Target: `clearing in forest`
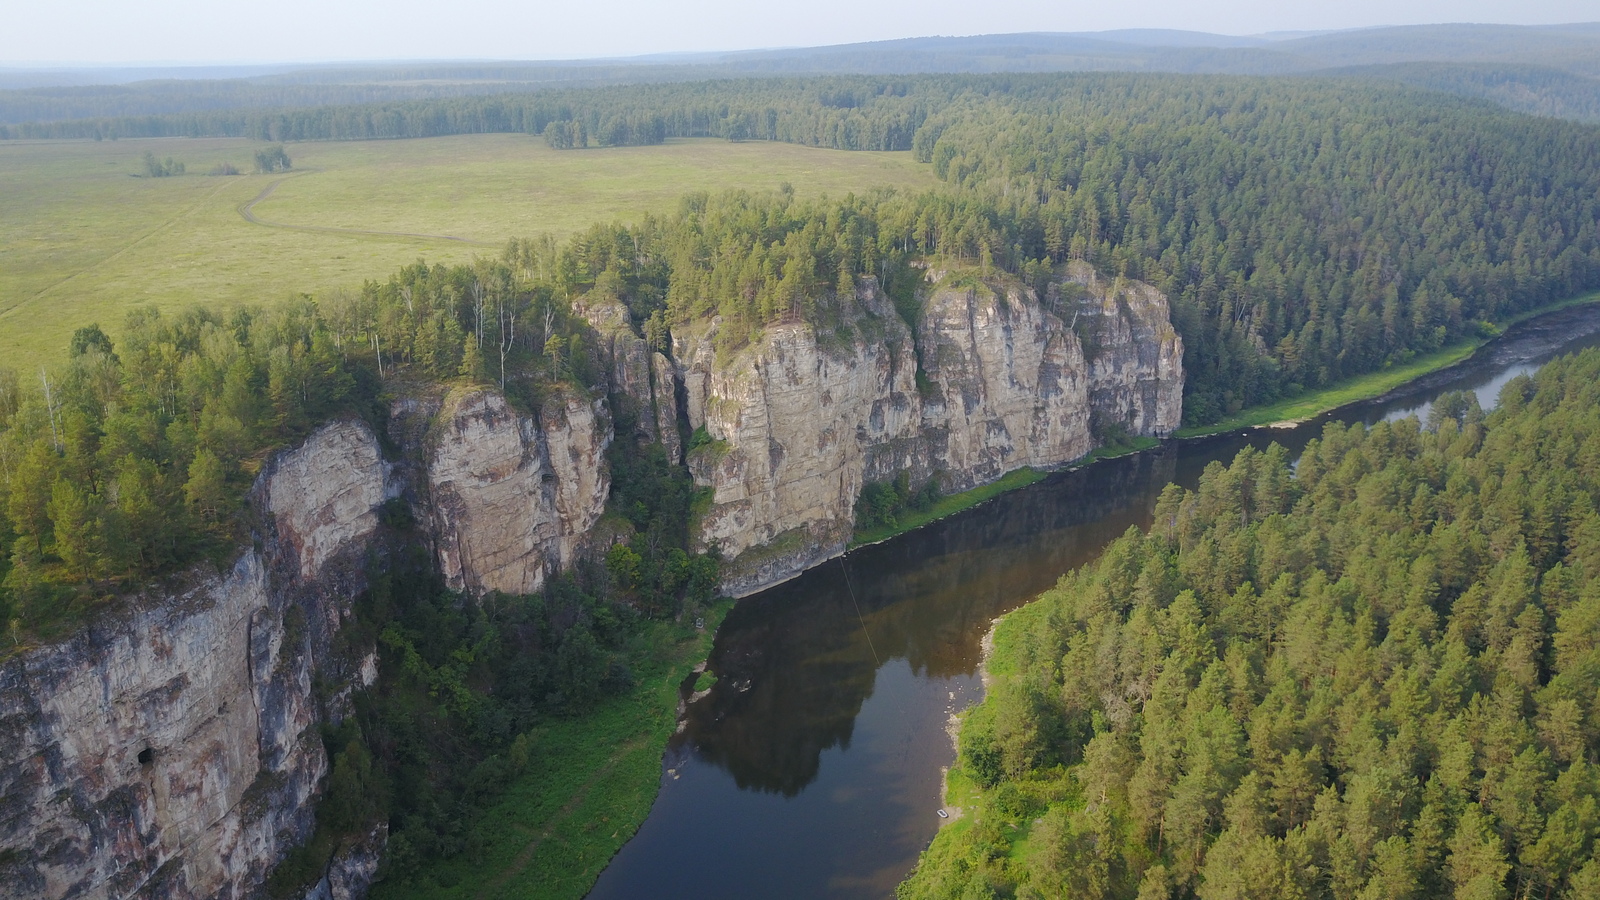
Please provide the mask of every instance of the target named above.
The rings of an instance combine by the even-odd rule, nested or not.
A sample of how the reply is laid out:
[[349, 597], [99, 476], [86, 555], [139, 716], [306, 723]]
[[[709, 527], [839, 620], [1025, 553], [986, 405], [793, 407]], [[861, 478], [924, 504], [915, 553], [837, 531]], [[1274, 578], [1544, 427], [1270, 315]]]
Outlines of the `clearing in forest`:
[[[684, 192], [730, 188], [773, 189], [787, 181], [802, 195], [841, 195], [878, 186], [932, 187], [933, 173], [904, 153], [832, 151], [775, 143], [677, 139], [660, 146], [553, 151], [539, 137], [498, 134], [406, 140], [288, 144], [293, 169], [286, 173], [206, 176], [223, 163], [249, 174], [262, 143], [238, 139], [157, 139], [106, 141], [0, 142], [0, 361], [26, 372], [61, 357], [74, 328], [96, 321], [114, 334], [132, 304], [147, 303], [169, 309], [193, 305], [258, 304], [381, 278], [416, 259], [453, 263], [497, 254], [508, 238], [550, 233], [560, 238], [595, 222], [636, 220], [647, 212], [668, 212]], [[161, 178], [143, 177], [145, 153], [185, 163], [186, 174]]]

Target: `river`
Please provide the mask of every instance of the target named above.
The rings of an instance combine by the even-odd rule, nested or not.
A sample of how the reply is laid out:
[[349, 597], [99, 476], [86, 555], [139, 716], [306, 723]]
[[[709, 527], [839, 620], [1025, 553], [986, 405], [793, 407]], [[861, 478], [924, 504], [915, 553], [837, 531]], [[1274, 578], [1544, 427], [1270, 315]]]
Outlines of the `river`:
[[1160, 489], [1172, 480], [1193, 488], [1207, 463], [1230, 460], [1241, 448], [1279, 442], [1298, 454], [1329, 420], [1369, 423], [1427, 412], [1432, 400], [1445, 391], [1474, 390], [1488, 409], [1505, 382], [1564, 352], [1600, 345], [1600, 305], [1562, 310], [1517, 326], [1460, 365], [1426, 377], [1378, 400], [1353, 405], [1292, 428], [1254, 430], [1197, 440], [1165, 442], [1160, 448], [1062, 473], [895, 539], [856, 551], [737, 603], [718, 632], [708, 665], [719, 679], [709, 694], [688, 705], [682, 730], [671, 740], [663, 762], [662, 789], [646, 822], [601, 875], [589, 898], [890, 898], [937, 830], [943, 772], [955, 756], [947, 730], [953, 714], [981, 699], [980, 641], [994, 619], [1049, 588], [1063, 572], [1092, 560], [1105, 544], [1131, 527], [1146, 527]]

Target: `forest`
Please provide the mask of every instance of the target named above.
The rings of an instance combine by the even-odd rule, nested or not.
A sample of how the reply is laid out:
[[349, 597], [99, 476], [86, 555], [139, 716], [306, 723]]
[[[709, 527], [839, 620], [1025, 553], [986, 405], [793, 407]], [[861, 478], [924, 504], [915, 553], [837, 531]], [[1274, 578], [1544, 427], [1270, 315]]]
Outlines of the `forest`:
[[1588, 351], [1509, 382], [1486, 418], [1472, 395], [1445, 397], [1425, 425], [1411, 419], [1371, 427], [1330, 425], [1294, 465], [1284, 448], [1244, 451], [1228, 466], [1212, 462], [1195, 492], [1168, 486], [1146, 534], [1131, 529], [1099, 558], [1002, 623], [989, 669], [997, 683], [961, 726], [958, 776], [974, 787], [967, 819], [940, 835], [900, 897], [1422, 898], [1594, 897], [1600, 888], [1594, 841], [1600, 834], [1600, 514], [1600, 352]]
[[[1600, 286], [1600, 150], [1590, 126], [1512, 115], [1481, 103], [1396, 86], [1341, 80], [1093, 74], [746, 80], [643, 86], [281, 112], [235, 112], [139, 120], [138, 134], [237, 134], [273, 140], [352, 139], [504, 131], [546, 135], [552, 146], [576, 150], [695, 136], [778, 141], [849, 150], [912, 149], [948, 187], [927, 197], [873, 200], [874, 257], [939, 254], [1015, 272], [1072, 258], [1089, 259], [1104, 271], [1150, 281], [1170, 296], [1187, 352], [1186, 423], [1194, 425], [1408, 359], [1482, 332], [1498, 319]], [[122, 125], [84, 121], [48, 125], [90, 135]]]
[[[12, 647], [64, 637], [106, 608], [114, 597], [191, 565], [230, 559], [253, 525], [245, 494], [265, 458], [334, 416], [358, 416], [382, 430], [395, 378], [496, 382], [525, 411], [555, 384], [581, 388], [602, 381], [590, 330], [546, 282], [527, 282], [505, 261], [471, 267], [413, 266], [356, 293], [257, 310], [132, 313], [114, 344], [97, 325], [75, 333], [67, 362], [25, 389], [14, 372], [0, 370], [0, 533], [10, 550], [0, 568], [0, 611]], [[494, 802], [527, 763], [530, 736], [541, 722], [572, 718], [633, 687], [635, 666], [654, 666], [663, 627], [703, 613], [717, 595], [718, 560], [689, 550], [690, 478], [658, 446], [619, 441], [610, 447], [611, 508], [628, 540], [555, 578], [541, 595], [468, 598], [447, 591], [404, 502], [383, 508], [384, 541], [348, 639], [380, 647], [388, 664], [380, 688], [364, 695], [356, 718], [322, 736], [334, 766], [316, 836], [279, 867], [270, 888], [285, 897], [319, 875], [334, 844], [383, 820], [392, 824], [388, 872], [398, 885], [426, 861], [470, 851], [476, 811]], [[514, 315], [528, 337], [511, 341]]]
[[[570, 153], [698, 135], [856, 150], [909, 150], [936, 172], [940, 188], [803, 199], [790, 190], [688, 194], [672, 212], [592, 227], [566, 240], [525, 236], [469, 266], [416, 265], [349, 289], [258, 308], [161, 313], [137, 305], [113, 333], [86, 323], [53, 369], [0, 373], [0, 611], [13, 648], [68, 635], [119, 595], [200, 562], [226, 560], [250, 533], [246, 492], [266, 458], [335, 416], [360, 416], [382, 432], [389, 400], [415, 382], [494, 384], [525, 412], [555, 389], [588, 392], [607, 380], [598, 337], [577, 311], [583, 303], [620, 301], [638, 335], [665, 352], [675, 332], [719, 316], [718, 353], [731, 356], [777, 322], [806, 322], [826, 337], [856, 289], [873, 281], [915, 325], [929, 266], [1040, 289], [1071, 259], [1166, 291], [1186, 347], [1185, 422], [1197, 424], [1493, 332], [1497, 321], [1600, 286], [1600, 144], [1592, 127], [1513, 115], [1480, 102], [1355, 81], [1130, 74], [753, 80], [3, 127], [10, 138], [234, 133], [278, 141], [389, 138], [496, 131], [535, 133]], [[1600, 357], [1586, 356], [1513, 383], [1487, 420], [1466, 404], [1438, 422], [1329, 430], [1294, 469], [1282, 451], [1245, 455], [1190, 494], [1169, 490], [1150, 535], [1131, 535], [1018, 617], [995, 665], [1003, 684], [965, 725], [960, 764], [988, 804], [935, 847], [904, 896], [1135, 896], [1145, 886], [1185, 896], [1591, 896], [1600, 872], [1588, 859], [1600, 822], [1592, 626], [1600, 576]], [[609, 449], [610, 506], [628, 538], [529, 597], [460, 597], [443, 590], [404, 507], [385, 508], [389, 569], [374, 573], [356, 627], [385, 654], [384, 680], [347, 727], [322, 735], [334, 764], [317, 839], [282, 868], [273, 889], [287, 896], [340, 836], [386, 818], [396, 884], [431, 860], [473, 854], [471, 822], [527, 764], [527, 734], [629, 688], [655, 627], [692, 618], [715, 600], [719, 560], [691, 551], [692, 480], [659, 446], [618, 439]], [[934, 498], [898, 482], [869, 490], [858, 510], [863, 527], [890, 523]], [[262, 172], [290, 168], [281, 145], [257, 158]], [[181, 178], [181, 167], [150, 155], [146, 175]]]
[[558, 90], [606, 85], [684, 82], [782, 76], [856, 75], [905, 76], [919, 73], [1156, 72], [1274, 76], [1294, 74], [1406, 83], [1458, 95], [1483, 98], [1519, 112], [1593, 122], [1600, 117], [1600, 73], [1593, 62], [1600, 35], [1591, 25], [1519, 26], [1459, 24], [1361, 29], [1299, 35], [1239, 36], [1176, 31], [1046, 32], [913, 38], [839, 45], [609, 60], [405, 62], [281, 67], [282, 71], [164, 68], [111, 71], [0, 71], [0, 125], [118, 117], [136, 129], [136, 118], [242, 109], [275, 110]]

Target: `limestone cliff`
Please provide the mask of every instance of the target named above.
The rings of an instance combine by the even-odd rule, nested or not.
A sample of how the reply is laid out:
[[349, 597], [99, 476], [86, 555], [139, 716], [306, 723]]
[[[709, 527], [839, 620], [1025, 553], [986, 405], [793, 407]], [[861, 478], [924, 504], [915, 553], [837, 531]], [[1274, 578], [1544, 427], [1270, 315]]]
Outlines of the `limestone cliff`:
[[[688, 461], [697, 483], [711, 491], [711, 503], [698, 525], [701, 542], [718, 546], [731, 561], [724, 587], [738, 596], [783, 579], [842, 551], [852, 531], [854, 504], [864, 483], [908, 472], [917, 484], [937, 475], [945, 491], [968, 489], [1023, 466], [1053, 468], [1081, 457], [1096, 446], [1095, 424], [1114, 425], [1131, 435], [1165, 436], [1178, 426], [1181, 413], [1181, 341], [1169, 323], [1166, 299], [1148, 285], [1104, 284], [1085, 265], [1069, 269], [1070, 293], [1054, 285], [1045, 302], [1015, 282], [933, 278], [915, 334], [867, 279], [837, 315], [842, 326], [824, 335], [801, 323], [774, 325], [730, 359], [717, 359], [717, 323], [675, 336], [690, 423], [712, 439], [691, 451]], [[1095, 335], [1092, 357], [1087, 359], [1078, 320]]]
[[660, 352], [652, 351], [644, 340], [635, 333], [629, 312], [621, 302], [611, 298], [587, 297], [575, 304], [575, 311], [587, 321], [599, 338], [599, 358], [607, 377], [607, 397], [610, 408], [618, 420], [629, 423], [633, 430], [631, 437], [645, 442], [658, 441], [664, 445], [669, 459], [675, 463], [682, 461], [683, 446], [676, 372], [670, 360]]
[[1070, 305], [1082, 331], [1094, 342], [1089, 355], [1090, 407], [1103, 426], [1118, 426], [1131, 435], [1169, 435], [1182, 421], [1182, 344], [1170, 320], [1167, 298], [1149, 284], [1123, 279], [1103, 280], [1090, 265], [1079, 262], [1070, 265], [1064, 284], [1051, 286], [1054, 297], [1059, 303], [1063, 287], [1078, 286], [1081, 299]]
[[[336, 638], [364, 584], [365, 563], [385, 500], [406, 495], [431, 530], [443, 574], [457, 590], [529, 592], [576, 556], [604, 509], [610, 485], [603, 457], [612, 434], [605, 405], [568, 388], [551, 394], [533, 416], [516, 413], [493, 389], [466, 389], [395, 403], [390, 431], [406, 452], [395, 464], [383, 460], [376, 436], [362, 423], [338, 423], [321, 428], [300, 447], [273, 458], [258, 479], [250, 500], [264, 525], [253, 546], [225, 573], [190, 571], [181, 590], [154, 589], [101, 616], [69, 640], [14, 656], [0, 667], [0, 881], [6, 898], [260, 897], [267, 874], [286, 851], [312, 833], [315, 797], [329, 766], [316, 726], [343, 718], [352, 692], [378, 677], [374, 647], [352, 651]], [[362, 897], [384, 843], [382, 830], [335, 861], [311, 897]]]
[[[1080, 264], [1040, 297], [1012, 280], [931, 276], [913, 328], [867, 278], [830, 313], [837, 328], [777, 323], [737, 351], [718, 350], [718, 322], [677, 330], [671, 357], [648, 347], [616, 300], [579, 305], [598, 333], [603, 385], [553, 388], [531, 412], [518, 412], [496, 389], [423, 387], [391, 406], [389, 435], [398, 457], [386, 461], [374, 432], [361, 423], [332, 423], [265, 465], [250, 498], [259, 525], [252, 543], [226, 572], [196, 571], [107, 611], [71, 639], [14, 655], [0, 667], [0, 894], [23, 898], [257, 898], [272, 866], [313, 831], [314, 800], [329, 766], [316, 729], [347, 714], [351, 694], [378, 677], [374, 647], [353, 647], [339, 633], [362, 589], [384, 502], [402, 496], [416, 513], [448, 585], [465, 592], [529, 593], [605, 538], [599, 526], [611, 486], [605, 457], [615, 422], [627, 423], [627, 441], [661, 442], [706, 492], [695, 527], [702, 546], [717, 545], [730, 561], [724, 589], [741, 596], [840, 553], [852, 532], [854, 505], [863, 485], [907, 472], [916, 484], [937, 477], [945, 491], [969, 488], [1022, 466], [1053, 467], [1081, 457], [1107, 434], [1165, 435], [1177, 426], [1181, 414], [1182, 350], [1162, 295], [1144, 284], [1103, 280]], [[381, 828], [333, 863], [311, 897], [361, 897], [386, 837]]]
[[0, 848], [0, 884], [8, 898], [197, 898], [257, 896], [272, 864], [313, 828], [311, 799], [329, 765], [315, 726], [346, 714], [349, 691], [377, 677], [372, 648], [342, 649], [334, 637], [351, 613], [350, 599], [364, 587], [362, 559], [378, 521], [377, 508], [394, 490], [373, 433], [360, 424], [336, 423], [318, 431], [298, 449], [275, 457], [258, 479], [252, 500], [270, 518], [258, 539], [226, 573], [191, 574], [191, 583], [174, 593], [151, 592], [106, 615], [68, 640], [11, 657], [0, 668]]
[[604, 404], [590, 401], [569, 388], [550, 397], [534, 417], [518, 415], [497, 391], [471, 388], [448, 396], [437, 418], [427, 452], [427, 476], [431, 497], [429, 505], [442, 574], [452, 589], [479, 592], [529, 593], [540, 588], [548, 575], [571, 562], [603, 512], [610, 486], [603, 455], [612, 437]]

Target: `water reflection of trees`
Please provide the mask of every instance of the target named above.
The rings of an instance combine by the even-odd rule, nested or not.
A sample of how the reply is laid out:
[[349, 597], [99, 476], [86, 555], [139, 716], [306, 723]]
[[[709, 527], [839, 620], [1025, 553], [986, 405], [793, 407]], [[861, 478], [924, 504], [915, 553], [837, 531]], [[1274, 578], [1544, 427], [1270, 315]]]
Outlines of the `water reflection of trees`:
[[1173, 477], [1178, 451], [1170, 447], [1063, 475], [883, 545], [866, 548], [740, 603], [723, 623], [711, 660], [719, 681], [711, 696], [693, 705], [679, 742], [691, 742], [700, 756], [728, 770], [740, 787], [794, 796], [815, 779], [823, 750], [849, 746], [856, 716], [871, 693], [879, 664], [905, 657], [917, 674], [939, 678], [975, 672], [982, 638], [993, 617], [1041, 591], [1130, 526], [1145, 524], [1157, 492]]

